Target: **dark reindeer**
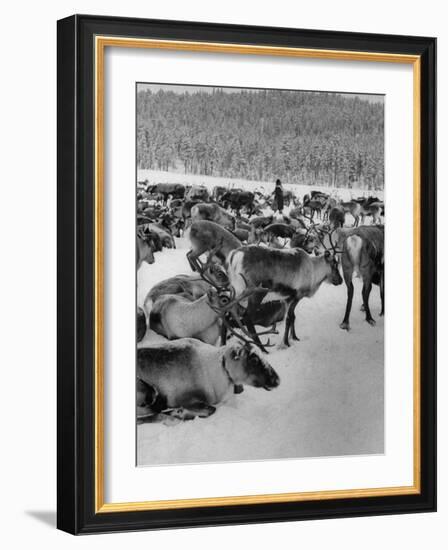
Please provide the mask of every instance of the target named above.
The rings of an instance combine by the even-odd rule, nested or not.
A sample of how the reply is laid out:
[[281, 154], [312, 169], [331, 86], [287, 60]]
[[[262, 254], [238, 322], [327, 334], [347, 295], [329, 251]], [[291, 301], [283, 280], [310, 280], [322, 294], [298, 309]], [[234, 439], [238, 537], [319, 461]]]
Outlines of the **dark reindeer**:
[[328, 220], [332, 229], [335, 229], [344, 227], [345, 221], [345, 212], [343, 208], [339, 206], [336, 206], [331, 208], [328, 214]]

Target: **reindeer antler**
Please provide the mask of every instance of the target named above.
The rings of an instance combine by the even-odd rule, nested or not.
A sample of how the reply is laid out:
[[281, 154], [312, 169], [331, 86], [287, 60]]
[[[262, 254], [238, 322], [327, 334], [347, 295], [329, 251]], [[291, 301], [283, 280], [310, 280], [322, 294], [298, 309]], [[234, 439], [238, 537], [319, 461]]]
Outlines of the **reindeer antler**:
[[[227, 330], [233, 335], [238, 338], [246, 344], [251, 344], [255, 345], [265, 352], [267, 347], [272, 347], [269, 338], [266, 343], [262, 343], [259, 337], [269, 334], [278, 334], [273, 325], [270, 329], [257, 333], [252, 333], [247, 329], [242, 320], [248, 314], [247, 309], [240, 305], [242, 301], [256, 293], [267, 293], [268, 289], [261, 287], [254, 287], [248, 288], [237, 298], [235, 298], [235, 291], [233, 287], [230, 288], [229, 302], [224, 304], [218, 300], [218, 304], [214, 304], [209, 301], [209, 305], [217, 314], [221, 319]], [[232, 320], [240, 332], [239, 332], [231, 325], [230, 320]], [[222, 295], [222, 291], [218, 296]]]
[[[323, 235], [328, 235], [331, 248], [334, 254], [342, 253], [342, 250], [338, 250], [334, 244], [332, 238], [333, 233], [337, 230], [335, 229], [331, 230], [333, 231], [322, 231]], [[326, 251], [330, 251], [330, 250], [326, 245], [320, 231], [316, 229], [316, 233], [317, 237], [322, 245], [324, 247]]]
[[248, 288], [237, 298], [235, 298], [235, 291], [233, 287], [230, 287], [230, 297], [229, 295], [230, 302], [223, 306], [215, 306], [211, 304], [210, 305], [211, 308], [220, 313], [226, 313], [232, 310], [236, 306], [241, 306], [241, 302], [247, 298], [252, 296], [257, 293], [265, 293], [269, 291], [269, 290], [263, 287], [254, 287]]
[[329, 237], [330, 244], [333, 250], [334, 254], [340, 253], [344, 252], [342, 250], [338, 250], [334, 244], [332, 238], [333, 233], [337, 230], [335, 229], [332, 230], [332, 231], [328, 233]]
[[[221, 239], [219, 243], [211, 250], [205, 263], [201, 262], [198, 258], [189, 258], [189, 262], [193, 269], [199, 273], [200, 277], [213, 287], [218, 291], [226, 289], [230, 285], [226, 276], [226, 282], [222, 284], [218, 284], [210, 275], [211, 269], [219, 264], [213, 262], [214, 257], [216, 252], [220, 249], [222, 245], [223, 239]], [[221, 269], [225, 272], [224, 268]]]

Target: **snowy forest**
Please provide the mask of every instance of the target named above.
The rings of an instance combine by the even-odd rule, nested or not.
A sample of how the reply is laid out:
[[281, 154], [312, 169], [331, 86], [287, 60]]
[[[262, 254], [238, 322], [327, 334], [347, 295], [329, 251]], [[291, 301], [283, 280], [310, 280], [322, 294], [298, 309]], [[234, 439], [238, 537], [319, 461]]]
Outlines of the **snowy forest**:
[[333, 93], [267, 90], [241, 90], [228, 93], [217, 87], [211, 90], [176, 93], [162, 88], [155, 92], [148, 88], [137, 92], [137, 156], [138, 168], [263, 181], [270, 181], [281, 178], [284, 183], [381, 190], [384, 184], [384, 106], [382, 102], [371, 102], [358, 97]]

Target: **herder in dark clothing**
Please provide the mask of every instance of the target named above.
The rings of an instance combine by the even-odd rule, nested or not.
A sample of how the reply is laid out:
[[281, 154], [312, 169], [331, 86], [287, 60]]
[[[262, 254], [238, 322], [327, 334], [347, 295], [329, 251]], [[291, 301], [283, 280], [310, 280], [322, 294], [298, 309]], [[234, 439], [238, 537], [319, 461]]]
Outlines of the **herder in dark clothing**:
[[277, 209], [281, 214], [284, 206], [283, 190], [280, 179], [277, 179], [275, 188], [274, 193], [274, 197], [277, 207]]

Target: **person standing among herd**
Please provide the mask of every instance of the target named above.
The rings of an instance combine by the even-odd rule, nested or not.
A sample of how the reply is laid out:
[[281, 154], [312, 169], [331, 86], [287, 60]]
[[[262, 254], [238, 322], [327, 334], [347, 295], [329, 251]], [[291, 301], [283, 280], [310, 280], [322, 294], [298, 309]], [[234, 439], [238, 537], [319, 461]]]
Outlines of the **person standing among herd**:
[[274, 193], [274, 197], [277, 208], [276, 210], [278, 210], [280, 214], [282, 213], [284, 204], [283, 190], [280, 179], [277, 179], [275, 188]]

